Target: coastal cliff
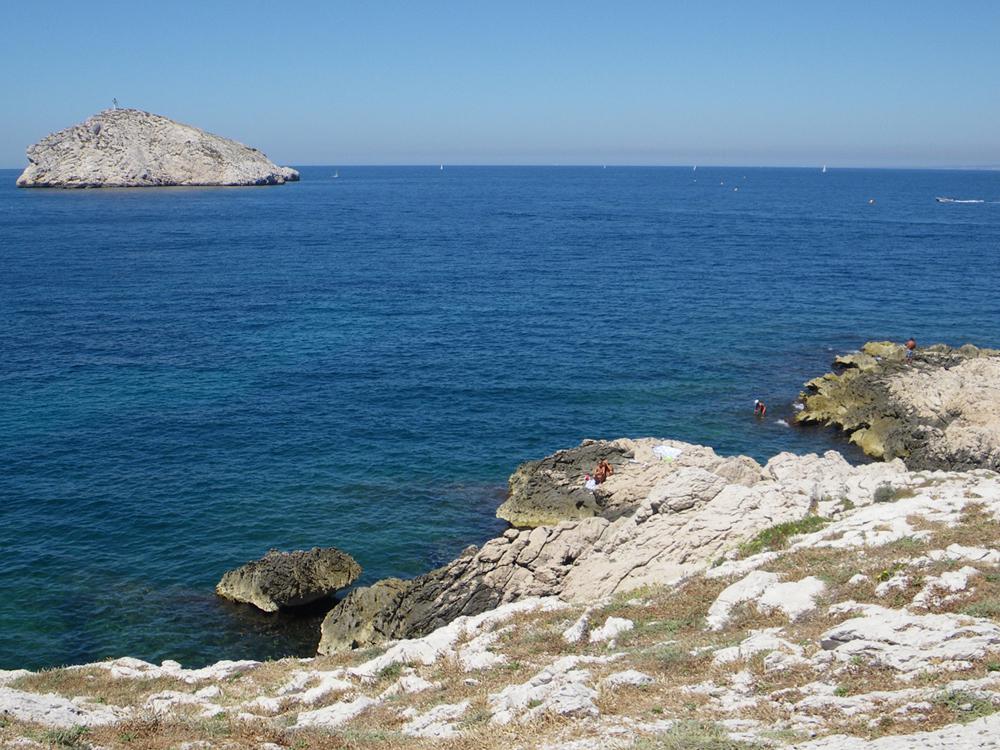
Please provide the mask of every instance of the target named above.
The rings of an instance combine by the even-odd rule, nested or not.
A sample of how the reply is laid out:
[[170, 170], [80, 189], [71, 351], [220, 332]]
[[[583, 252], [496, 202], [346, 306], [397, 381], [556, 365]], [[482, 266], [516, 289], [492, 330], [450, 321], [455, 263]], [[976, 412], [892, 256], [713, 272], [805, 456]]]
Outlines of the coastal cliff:
[[902, 458], [910, 468], [947, 469], [987, 468], [1000, 471], [1000, 350], [982, 349], [968, 344], [957, 349], [940, 344], [918, 349], [908, 358], [905, 347], [891, 342], [869, 342], [858, 352], [838, 357], [834, 364], [839, 370], [809, 381], [801, 398], [804, 407], [795, 418], [801, 423], [818, 423], [843, 429], [868, 455], [880, 459]]
[[28, 166], [17, 180], [18, 187], [94, 188], [99, 187], [225, 186], [275, 185], [300, 179], [297, 170], [275, 165], [260, 151], [237, 142], [161, 116], [138, 110], [117, 108], [103, 111], [78, 124], [50, 135], [27, 149]]

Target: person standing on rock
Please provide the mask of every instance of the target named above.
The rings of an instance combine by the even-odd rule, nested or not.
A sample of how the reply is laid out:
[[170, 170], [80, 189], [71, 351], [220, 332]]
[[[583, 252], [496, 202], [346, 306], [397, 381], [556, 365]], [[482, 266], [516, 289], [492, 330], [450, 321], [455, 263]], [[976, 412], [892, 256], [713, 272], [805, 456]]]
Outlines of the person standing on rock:
[[913, 356], [914, 352], [916, 348], [916, 343], [915, 339], [911, 337], [906, 341], [904, 345], [907, 351], [906, 356], [907, 360], [911, 360]]

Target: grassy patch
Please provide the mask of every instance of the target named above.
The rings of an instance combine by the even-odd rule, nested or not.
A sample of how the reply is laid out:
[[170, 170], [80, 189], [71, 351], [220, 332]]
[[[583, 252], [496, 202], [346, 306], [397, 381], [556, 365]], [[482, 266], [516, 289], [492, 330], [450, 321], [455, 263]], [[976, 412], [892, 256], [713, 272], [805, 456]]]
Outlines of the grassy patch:
[[1000, 600], [992, 599], [986, 599], [971, 603], [961, 609], [961, 613], [976, 617], [1000, 619]]
[[668, 731], [650, 738], [641, 740], [633, 745], [633, 750], [756, 750], [764, 746], [730, 739], [727, 733], [715, 723], [699, 721], [678, 721]]
[[151, 694], [167, 690], [192, 691], [191, 686], [178, 679], [163, 677], [147, 679], [113, 679], [108, 670], [98, 667], [79, 669], [52, 669], [24, 676], [14, 681], [10, 686], [27, 692], [44, 693], [55, 693], [69, 697], [78, 696], [88, 696], [98, 703], [121, 706], [141, 706]]
[[88, 728], [84, 726], [75, 726], [71, 728], [50, 729], [45, 731], [42, 735], [42, 741], [46, 744], [53, 748], [75, 749], [78, 748], [88, 748], [89, 744], [84, 740], [88, 732]]
[[954, 714], [959, 721], [966, 722], [994, 713], [996, 709], [990, 700], [968, 692], [959, 690], [945, 691], [935, 698], [934, 702]]
[[809, 515], [802, 519], [778, 524], [761, 531], [752, 539], [740, 545], [738, 549], [740, 557], [748, 557], [766, 551], [783, 549], [788, 546], [789, 539], [796, 535], [810, 533], [820, 530], [829, 523], [829, 519], [814, 515]]

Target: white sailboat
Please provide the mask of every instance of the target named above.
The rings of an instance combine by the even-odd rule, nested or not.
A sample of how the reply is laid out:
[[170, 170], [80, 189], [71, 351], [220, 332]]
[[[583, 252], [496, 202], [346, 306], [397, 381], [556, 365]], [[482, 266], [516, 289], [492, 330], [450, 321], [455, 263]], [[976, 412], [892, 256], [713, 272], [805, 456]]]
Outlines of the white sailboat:
[[697, 169], [697, 165], [693, 166], [693, 167], [692, 171], [696, 171]]
[[333, 176], [334, 179], [339, 178], [339, 170], [335, 170], [335, 174]]
[[825, 165], [823, 165], [821, 172], [821, 173], [825, 174], [827, 171], [827, 166]]
[[442, 163], [439, 167], [439, 171], [443, 171], [444, 168]]

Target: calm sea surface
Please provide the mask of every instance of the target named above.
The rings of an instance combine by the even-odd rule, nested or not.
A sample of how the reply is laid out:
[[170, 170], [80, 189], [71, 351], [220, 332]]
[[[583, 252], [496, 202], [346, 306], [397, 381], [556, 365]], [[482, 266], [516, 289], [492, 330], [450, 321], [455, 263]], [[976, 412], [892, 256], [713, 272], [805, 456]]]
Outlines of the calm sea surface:
[[[874, 338], [1000, 345], [1000, 202], [1000, 172], [614, 168], [339, 168], [304, 168], [302, 183], [273, 188], [68, 191], [16, 190], [14, 170], [0, 174], [0, 668], [34, 668], [121, 655], [199, 665], [215, 659], [311, 654], [318, 639], [318, 616], [268, 616], [215, 599], [212, 588], [225, 570], [278, 548], [334, 545], [353, 553], [365, 570], [363, 581], [421, 573], [502, 529], [493, 516], [514, 466], [591, 437], [663, 435], [765, 459], [777, 451], [849, 450], [828, 432], [782, 426], [803, 381], [826, 370], [834, 353]], [[754, 421], [751, 403], [759, 396], [771, 405], [768, 422]], [[937, 204], [937, 195], [986, 200], [976, 204]]]

